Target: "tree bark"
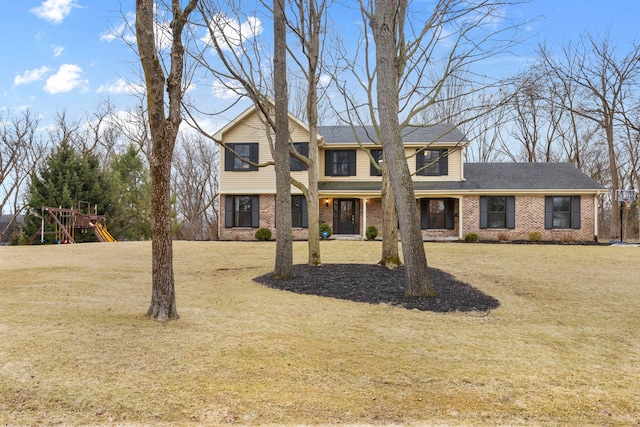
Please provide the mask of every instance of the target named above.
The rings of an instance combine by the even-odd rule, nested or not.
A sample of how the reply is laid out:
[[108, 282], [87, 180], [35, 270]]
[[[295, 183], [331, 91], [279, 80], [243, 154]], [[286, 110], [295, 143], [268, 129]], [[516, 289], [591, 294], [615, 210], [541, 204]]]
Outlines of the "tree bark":
[[402, 58], [398, 57], [398, 46], [396, 37], [403, 25], [406, 12], [406, 0], [376, 0], [374, 13], [370, 23], [376, 45], [376, 68], [378, 75], [376, 90], [379, 108], [379, 119], [383, 140], [383, 149], [395, 198], [400, 227], [402, 247], [405, 266], [405, 296], [410, 297], [434, 297], [436, 293], [431, 283], [420, 229], [419, 216], [412, 179], [405, 156], [398, 115], [399, 109], [398, 93]]
[[276, 225], [277, 231], [275, 269], [272, 276], [279, 279], [287, 279], [293, 276], [292, 220], [291, 215], [291, 182], [289, 152], [288, 101], [286, 71], [286, 20], [284, 8], [284, 0], [274, 0], [273, 6], [274, 10], [274, 81], [275, 103], [275, 144], [274, 155], [276, 178]]
[[387, 268], [392, 269], [402, 265], [399, 255], [398, 246], [398, 218], [395, 205], [395, 200], [385, 160], [382, 167], [382, 182], [381, 186], [382, 208], [383, 215], [382, 222], [382, 255], [379, 264]]
[[[170, 177], [173, 152], [181, 118], [181, 103], [183, 92], [184, 46], [182, 40], [182, 31], [188, 20], [189, 15], [196, 7], [198, 0], [190, 0], [183, 11], [180, 5], [180, 0], [171, 0], [172, 18], [172, 40], [170, 56], [170, 69], [167, 78], [159, 59], [159, 54], [156, 44], [154, 10], [155, 2], [151, 0], [136, 0], [136, 36], [139, 54], [145, 78], [147, 97], [147, 107], [152, 144], [152, 152], [150, 161], [151, 181], [151, 209], [153, 221], [152, 232], [152, 298], [147, 314], [160, 322], [178, 318], [175, 298], [170, 203]], [[165, 103], [165, 91], [167, 92], [169, 105]]]

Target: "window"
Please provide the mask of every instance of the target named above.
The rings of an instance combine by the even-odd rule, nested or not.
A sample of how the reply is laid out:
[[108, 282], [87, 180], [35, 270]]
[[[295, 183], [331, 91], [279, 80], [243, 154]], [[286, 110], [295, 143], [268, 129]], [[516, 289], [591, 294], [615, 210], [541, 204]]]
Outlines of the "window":
[[[378, 166], [382, 166], [382, 150], [380, 149], [373, 149], [371, 150], [370, 151], [371, 155], [376, 162], [377, 162]], [[382, 171], [377, 169], [373, 164], [374, 163], [371, 163], [370, 168], [370, 176], [382, 176]]]
[[257, 166], [249, 164], [242, 159], [245, 159], [250, 162], [258, 163], [259, 159], [258, 150], [259, 148], [258, 143], [234, 143], [226, 145], [238, 155], [235, 155], [231, 150], [225, 150], [225, 171], [254, 171], [258, 170]]
[[416, 167], [417, 175], [424, 176], [433, 176], [448, 175], [448, 157], [446, 149], [438, 149], [430, 150], [427, 149], [423, 150], [418, 150], [416, 157]]
[[308, 226], [308, 222], [307, 205], [306, 198], [302, 195], [292, 195], [291, 198], [292, 223], [292, 227], [307, 228]]
[[[307, 171], [307, 165], [302, 161], [298, 159], [291, 155], [290, 160], [290, 171]], [[307, 157], [309, 150], [309, 146], [308, 142], [302, 142], [298, 143], [291, 143], [297, 152], [303, 156]]]
[[225, 227], [251, 227], [255, 228], [259, 227], [259, 196], [226, 196], [225, 201]]
[[480, 199], [480, 228], [509, 229], [515, 229], [515, 196], [482, 196]]
[[547, 196], [545, 199], [545, 229], [581, 229], [580, 216], [580, 196]]
[[421, 199], [420, 203], [421, 217], [421, 229], [454, 229], [454, 207], [455, 199], [444, 198], [442, 199]]
[[325, 150], [325, 176], [352, 176], [356, 175], [356, 150]]

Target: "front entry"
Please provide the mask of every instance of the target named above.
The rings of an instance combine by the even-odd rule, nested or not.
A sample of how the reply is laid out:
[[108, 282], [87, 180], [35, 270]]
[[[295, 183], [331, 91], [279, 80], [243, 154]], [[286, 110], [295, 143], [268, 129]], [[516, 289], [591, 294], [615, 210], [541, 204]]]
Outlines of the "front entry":
[[359, 199], [334, 199], [334, 233], [339, 234], [359, 234]]

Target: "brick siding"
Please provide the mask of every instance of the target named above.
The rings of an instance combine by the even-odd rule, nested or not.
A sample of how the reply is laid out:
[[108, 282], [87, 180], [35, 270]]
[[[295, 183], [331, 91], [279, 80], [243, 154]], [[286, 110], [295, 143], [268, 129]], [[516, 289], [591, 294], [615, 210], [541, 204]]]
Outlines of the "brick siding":
[[[535, 231], [542, 233], [542, 240], [571, 242], [576, 241], [594, 241], [594, 208], [595, 198], [590, 196], [581, 196], [581, 229], [545, 229], [545, 196], [515, 196], [516, 211], [515, 229], [480, 229], [480, 203], [479, 196], [465, 196], [462, 200], [462, 212], [460, 212], [460, 201], [455, 199], [454, 230], [440, 230], [426, 229], [421, 231], [424, 240], [450, 239], [458, 237], [459, 221], [461, 215], [463, 224], [462, 237], [468, 233], [477, 233], [481, 240], [529, 240], [529, 233]], [[255, 233], [258, 228], [225, 228], [225, 197], [220, 197], [221, 224], [220, 240], [255, 240]], [[271, 229], [274, 239], [278, 236], [275, 224], [275, 195], [260, 195], [260, 219], [259, 226]], [[380, 198], [367, 199], [366, 213], [367, 217], [366, 226], [373, 225], [377, 227], [381, 236], [382, 222], [382, 203]], [[327, 199], [323, 197], [320, 201], [320, 224], [326, 223], [333, 229], [333, 198]], [[308, 236], [308, 228], [293, 228], [293, 240], [306, 240]], [[360, 199], [360, 227], [359, 234], [364, 235], [363, 206], [364, 200]]]

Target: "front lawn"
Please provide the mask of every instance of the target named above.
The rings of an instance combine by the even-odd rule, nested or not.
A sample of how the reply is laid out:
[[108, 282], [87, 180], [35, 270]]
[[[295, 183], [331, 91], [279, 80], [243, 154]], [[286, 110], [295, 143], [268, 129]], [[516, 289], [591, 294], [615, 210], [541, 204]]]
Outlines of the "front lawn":
[[[640, 247], [426, 243], [429, 264], [499, 301], [498, 308], [488, 311], [438, 313], [383, 304], [370, 304], [274, 289], [252, 281], [273, 269], [275, 242], [178, 242], [174, 243], [178, 320], [162, 325], [144, 317], [150, 298], [151, 245], [147, 241], [27, 247], [0, 247], [0, 424], [124, 425], [283, 424], [405, 424], [465, 426], [523, 425], [635, 425], [640, 423], [640, 263]], [[380, 256], [380, 242], [322, 241], [324, 264], [375, 264]], [[306, 242], [294, 242], [296, 263], [306, 262]]]

